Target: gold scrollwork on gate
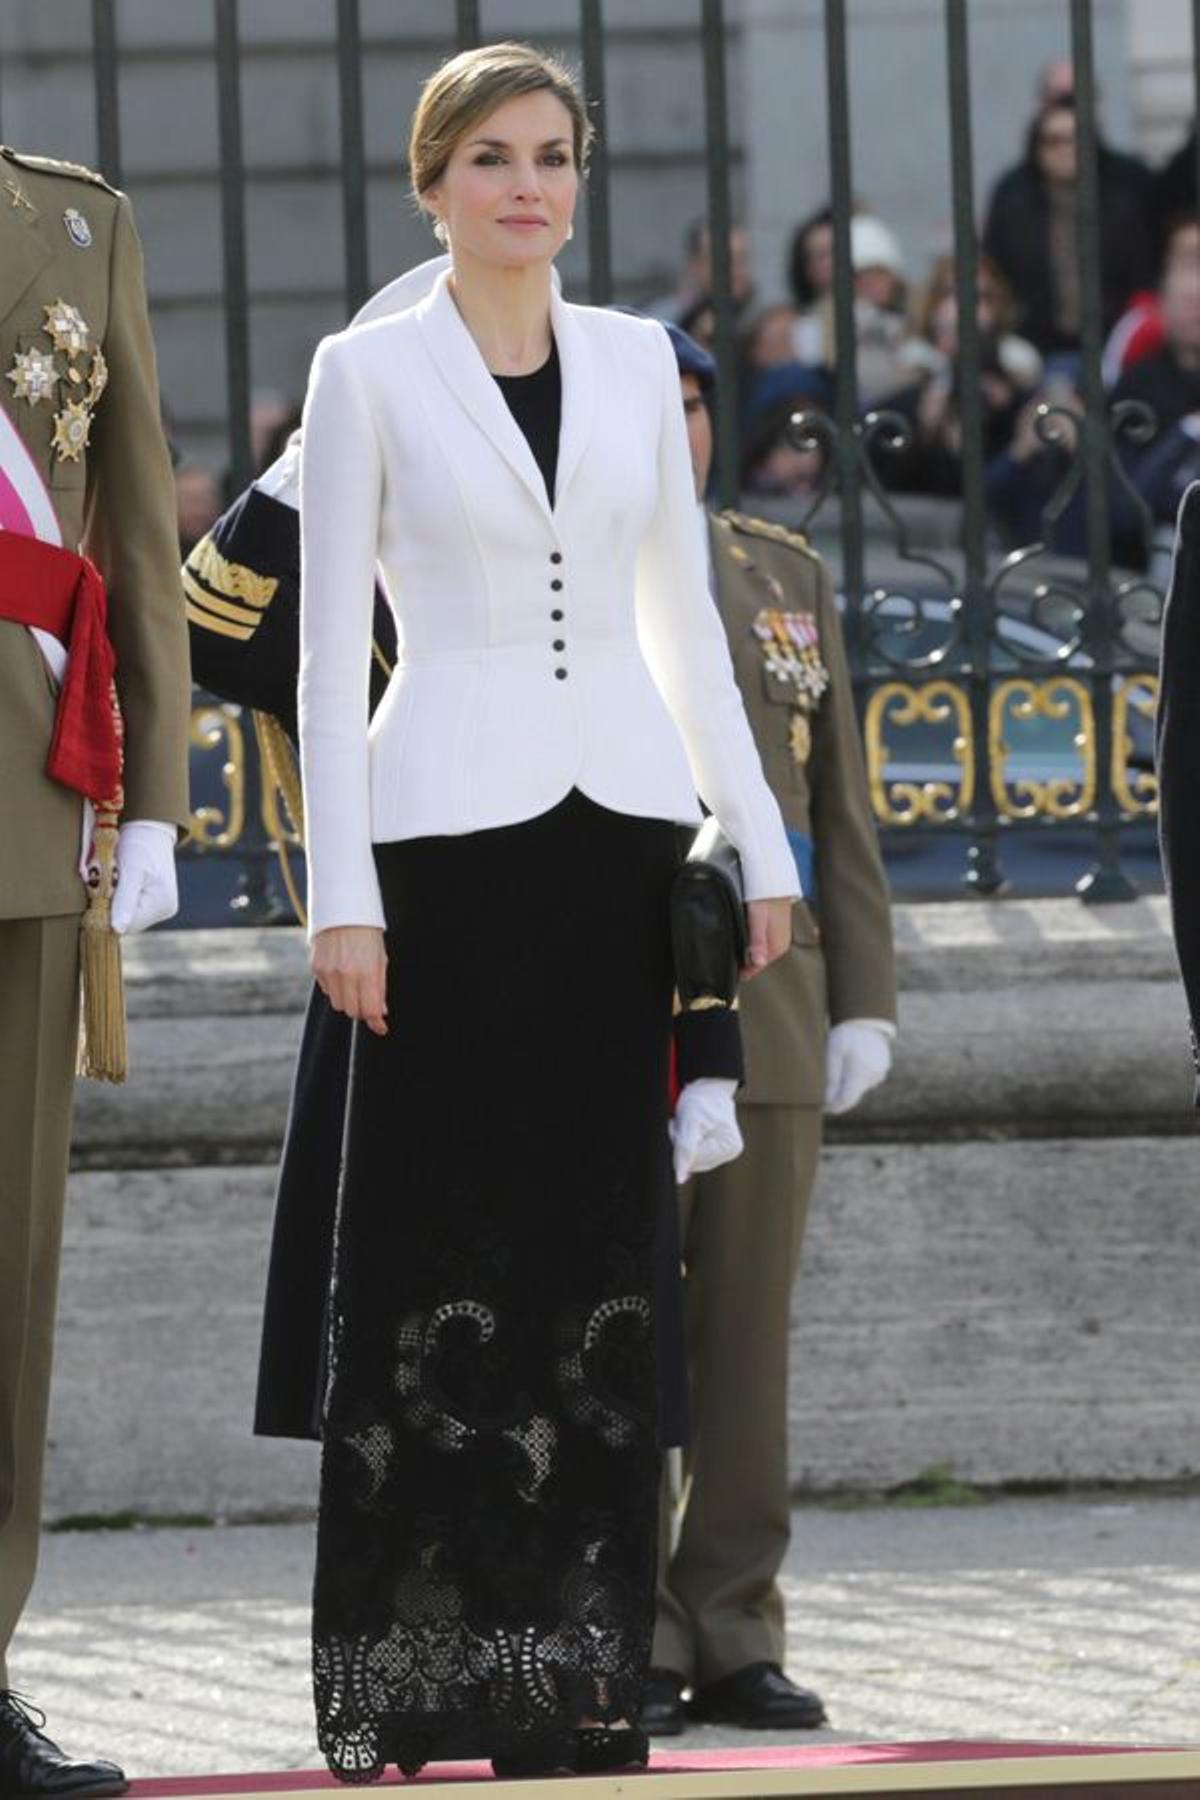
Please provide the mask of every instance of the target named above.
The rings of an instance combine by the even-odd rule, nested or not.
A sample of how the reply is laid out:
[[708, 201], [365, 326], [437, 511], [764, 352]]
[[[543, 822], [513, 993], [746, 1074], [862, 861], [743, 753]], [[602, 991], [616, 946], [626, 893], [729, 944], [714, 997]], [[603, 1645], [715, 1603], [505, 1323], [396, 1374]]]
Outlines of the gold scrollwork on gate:
[[[1075, 677], [1058, 676], [1040, 680], [1022, 677], [1001, 681], [992, 692], [989, 705], [989, 760], [992, 795], [999, 815], [1018, 821], [1043, 816], [1066, 820], [1086, 815], [1095, 804], [1097, 780], [1095, 725], [1091, 696], [1085, 684]], [[1014, 747], [1008, 742], [1007, 729], [1010, 723], [1029, 724], [1040, 718], [1052, 721], [1076, 720], [1073, 743], [1079, 758], [1079, 773], [1042, 779], [1026, 775], [1009, 781], [1006, 768]]]
[[[896, 681], [884, 683], [871, 694], [866, 709], [864, 727], [867, 767], [873, 809], [879, 822], [896, 827], [924, 822], [941, 823], [957, 820], [968, 812], [974, 799], [975, 769], [969, 700], [964, 690], [944, 678], [919, 684]], [[902, 729], [924, 723], [958, 726], [948, 752], [960, 767], [957, 782], [937, 780], [919, 781], [887, 779], [888, 750], [887, 727]]]
[[1158, 701], [1159, 683], [1157, 675], [1140, 673], [1121, 678], [1116, 685], [1113, 697], [1113, 720], [1112, 783], [1114, 795], [1123, 812], [1136, 816], [1154, 815], [1157, 811], [1159, 792], [1157, 776], [1147, 770], [1130, 770], [1130, 758], [1135, 746], [1129, 732], [1129, 716], [1131, 711], [1153, 721]]
[[193, 709], [190, 726], [190, 743], [201, 750], [214, 751], [224, 744], [226, 753], [220, 774], [229, 800], [226, 813], [216, 806], [203, 805], [192, 812], [189, 824], [190, 841], [200, 850], [226, 850], [235, 845], [241, 837], [245, 822], [246, 755], [244, 735], [237, 709], [228, 705], [204, 705]]

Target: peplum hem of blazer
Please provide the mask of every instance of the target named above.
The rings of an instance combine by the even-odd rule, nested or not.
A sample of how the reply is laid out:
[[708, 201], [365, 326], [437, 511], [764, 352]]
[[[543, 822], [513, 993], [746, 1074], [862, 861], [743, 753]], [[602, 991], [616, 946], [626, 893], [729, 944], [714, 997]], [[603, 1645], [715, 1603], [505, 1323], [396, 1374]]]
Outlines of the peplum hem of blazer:
[[[417, 307], [324, 339], [313, 363], [302, 427], [301, 499], [302, 575], [299, 717], [307, 826], [310, 935], [329, 926], [384, 924], [371, 843], [479, 831], [546, 813], [575, 786], [604, 807], [633, 815], [699, 822], [699, 794], [742, 853], [748, 898], [798, 894], [795, 864], [746, 719], [720, 618], [711, 598], [674, 355], [661, 324], [551, 298], [551, 319], [563, 377], [556, 501], [551, 507], [535, 460], [460, 315], [444, 275]], [[367, 723], [372, 599], [377, 574], [397, 623], [398, 665], [373, 721]]]

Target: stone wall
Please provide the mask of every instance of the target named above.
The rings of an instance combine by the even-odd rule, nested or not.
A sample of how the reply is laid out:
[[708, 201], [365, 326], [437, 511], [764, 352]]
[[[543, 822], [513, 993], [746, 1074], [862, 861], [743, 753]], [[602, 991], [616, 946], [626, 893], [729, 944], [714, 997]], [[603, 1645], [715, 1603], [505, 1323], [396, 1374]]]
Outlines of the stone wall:
[[[1161, 899], [1090, 910], [1073, 901], [960, 903], [896, 908], [903, 1025], [894, 1079], [830, 1135], [794, 1305], [791, 1440], [794, 1479], [805, 1490], [893, 1486], [940, 1462], [976, 1482], [1154, 1480], [1200, 1474], [1200, 1149], [1195, 1140], [1184, 1011]], [[125, 1089], [80, 1087], [46, 1507], [51, 1517], [87, 1511], [254, 1513], [307, 1507], [315, 1494], [315, 1447], [257, 1442], [248, 1435], [274, 1176], [269, 1161], [282, 1126], [305, 986], [303, 946], [296, 931], [158, 933], [129, 947], [135, 1077]]]

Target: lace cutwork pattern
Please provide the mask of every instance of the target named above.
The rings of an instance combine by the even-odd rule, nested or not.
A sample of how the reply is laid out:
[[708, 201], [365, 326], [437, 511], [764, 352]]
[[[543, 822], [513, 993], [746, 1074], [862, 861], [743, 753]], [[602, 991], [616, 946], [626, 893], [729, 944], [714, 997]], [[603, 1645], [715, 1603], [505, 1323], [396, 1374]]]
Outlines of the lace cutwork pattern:
[[[574, 792], [549, 813], [507, 828], [375, 846], [387, 924], [390, 1033], [355, 1033], [335, 1250], [313, 1614], [313, 1667], [319, 1743], [332, 1771], [344, 1781], [372, 1781], [391, 1763], [409, 1772], [434, 1759], [493, 1756], [544, 1730], [638, 1715], [653, 1631], [658, 1486], [655, 1225], [671, 1193], [667, 1103], [672, 975], [667, 905], [678, 858], [671, 822], [622, 816]], [[530, 896], [545, 893], [556, 903], [531, 909]]]
[[[326, 1426], [313, 1662], [319, 1741], [331, 1769], [343, 1782], [372, 1782], [391, 1761], [412, 1773], [433, 1755], [490, 1753], [530, 1732], [579, 1719], [635, 1716], [652, 1627], [653, 1537], [657, 1458], [653, 1429], [651, 1307], [649, 1295], [624, 1292], [590, 1305], [574, 1304], [547, 1321], [549, 1389], [536, 1404], [537, 1368], [518, 1353], [529, 1326], [506, 1334], [496, 1302], [467, 1296], [404, 1312], [383, 1367], [391, 1383], [374, 1401], [359, 1397], [341, 1422], [336, 1385]], [[356, 1338], [349, 1319], [335, 1317], [339, 1373], [349, 1393]]]

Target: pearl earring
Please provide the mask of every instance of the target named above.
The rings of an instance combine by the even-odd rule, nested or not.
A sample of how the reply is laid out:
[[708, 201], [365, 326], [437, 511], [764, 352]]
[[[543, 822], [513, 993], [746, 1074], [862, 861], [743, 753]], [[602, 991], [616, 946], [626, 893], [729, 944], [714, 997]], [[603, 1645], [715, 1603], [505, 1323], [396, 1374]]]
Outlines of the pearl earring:
[[574, 225], [572, 221], [568, 226], [566, 234], [566, 238], [569, 242], [574, 236]]
[[447, 228], [444, 221], [438, 217], [433, 224], [433, 234], [437, 242], [444, 248], [448, 246], [449, 236]]

